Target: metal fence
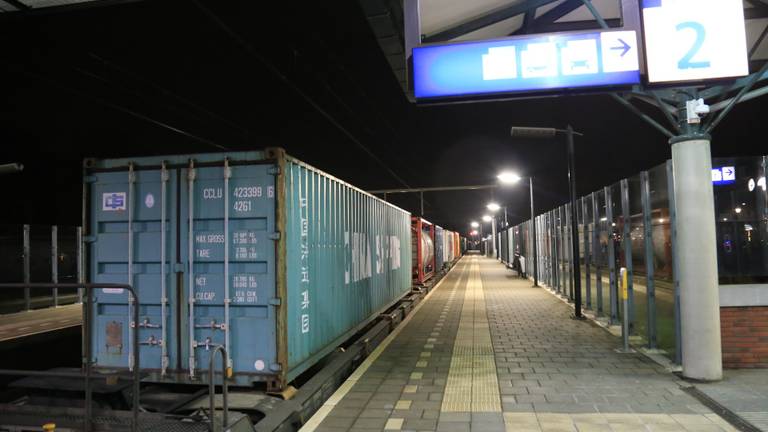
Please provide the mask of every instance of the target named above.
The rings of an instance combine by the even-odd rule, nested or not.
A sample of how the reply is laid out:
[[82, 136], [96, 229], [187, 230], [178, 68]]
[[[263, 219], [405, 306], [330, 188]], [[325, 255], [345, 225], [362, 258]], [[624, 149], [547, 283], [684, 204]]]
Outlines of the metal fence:
[[[583, 307], [613, 324], [619, 323], [623, 312], [619, 306], [617, 281], [618, 269], [625, 266], [629, 273], [629, 302], [630, 334], [636, 343], [666, 351], [673, 360], [680, 361], [679, 291], [676, 276], [676, 223], [686, 223], [676, 220], [671, 160], [663, 164], [583, 196], [577, 200], [579, 255]], [[766, 189], [767, 156], [741, 158], [713, 159], [713, 167], [735, 167], [734, 181], [713, 182], [717, 228], [718, 271], [722, 290], [730, 284], [768, 284], [768, 193]], [[575, 297], [571, 261], [570, 203], [536, 216], [539, 280], [570, 300]], [[532, 263], [530, 220], [509, 229], [511, 256], [518, 252]]]
[[[82, 233], [80, 227], [69, 227], [30, 225], [0, 225], [0, 283], [75, 283], [82, 282]], [[0, 292], [0, 314], [51, 307], [78, 302], [82, 302], [82, 290], [70, 287], [52, 290], [28, 287], [19, 292], [8, 291]]]

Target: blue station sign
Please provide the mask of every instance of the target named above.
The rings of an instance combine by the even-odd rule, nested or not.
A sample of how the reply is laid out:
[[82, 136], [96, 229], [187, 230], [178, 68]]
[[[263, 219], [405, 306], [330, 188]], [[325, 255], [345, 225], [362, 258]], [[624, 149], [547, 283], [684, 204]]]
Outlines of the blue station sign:
[[598, 31], [596, 32], [522, 36], [500, 40], [433, 45], [415, 47], [412, 54], [414, 94], [417, 99], [446, 98], [458, 98], [573, 89], [628, 86], [640, 83], [639, 57], [636, 31]]
[[721, 167], [716, 167], [712, 168], [712, 181], [713, 185], [723, 185], [732, 184], [736, 182], [736, 170], [734, 166], [725, 166]]

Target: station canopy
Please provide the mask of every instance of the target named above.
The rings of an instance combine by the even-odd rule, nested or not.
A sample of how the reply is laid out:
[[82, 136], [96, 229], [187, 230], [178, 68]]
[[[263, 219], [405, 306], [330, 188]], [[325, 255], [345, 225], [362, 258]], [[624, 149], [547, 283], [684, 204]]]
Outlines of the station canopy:
[[117, 3], [120, 1], [110, 0], [0, 0], [0, 13], [19, 12], [35, 11], [43, 9], [60, 8], [65, 8], [75, 6], [105, 5], [109, 3]]
[[[581, 0], [358, 0], [372, 30], [396, 77], [404, 91], [408, 93], [407, 63], [409, 54], [405, 20], [414, 19], [416, 13], [408, 8], [418, 9], [420, 36], [414, 43], [431, 43], [495, 39], [516, 35], [601, 29], [599, 24]], [[756, 71], [768, 58], [768, 0], [744, 0], [744, 14], [746, 22], [746, 33], [751, 62], [750, 71]], [[626, 0], [592, 0], [593, 4], [609, 26], [616, 29], [624, 27], [624, 19], [622, 15], [622, 3], [637, 4]]]

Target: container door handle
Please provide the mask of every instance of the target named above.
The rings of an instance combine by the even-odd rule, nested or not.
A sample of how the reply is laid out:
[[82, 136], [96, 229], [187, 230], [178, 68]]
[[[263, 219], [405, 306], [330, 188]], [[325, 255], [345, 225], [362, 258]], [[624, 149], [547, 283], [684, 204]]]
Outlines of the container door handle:
[[[134, 164], [130, 162], [128, 174], [128, 191], [126, 200], [127, 220], [127, 284], [134, 287], [133, 274], [133, 201], [135, 177]], [[133, 306], [134, 300], [131, 293], [127, 291], [128, 313], [128, 341], [132, 340], [135, 323], [132, 318]], [[131, 372], [134, 368], [133, 359], [133, 346], [129, 342], [128, 347], [128, 367]]]
[[[166, 276], [166, 189], [168, 178], [168, 174], [165, 163], [163, 161], [161, 171], [161, 226], [160, 230], [161, 244], [161, 270], [160, 274], [161, 280], [161, 337], [163, 341], [167, 339], [166, 326], [167, 317], [166, 316], [167, 299]], [[169, 363], [166, 345], [163, 343], [161, 346], [161, 376], [165, 375]]]
[[230, 325], [230, 288], [229, 265], [229, 249], [230, 245], [229, 228], [229, 182], [231, 175], [231, 167], [230, 169], [228, 158], [224, 158], [224, 170], [223, 174], [224, 180], [224, 268], [224, 324], [225, 340], [224, 347], [225, 357], [225, 362], [228, 368], [232, 367], [230, 344], [230, 333], [229, 329]]

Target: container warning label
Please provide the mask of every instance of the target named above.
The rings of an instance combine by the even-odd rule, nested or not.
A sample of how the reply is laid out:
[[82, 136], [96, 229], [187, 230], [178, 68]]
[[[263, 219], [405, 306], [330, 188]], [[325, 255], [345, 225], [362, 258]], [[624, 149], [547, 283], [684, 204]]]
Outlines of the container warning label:
[[102, 193], [102, 211], [126, 211], [126, 192], [110, 192], [108, 193]]

